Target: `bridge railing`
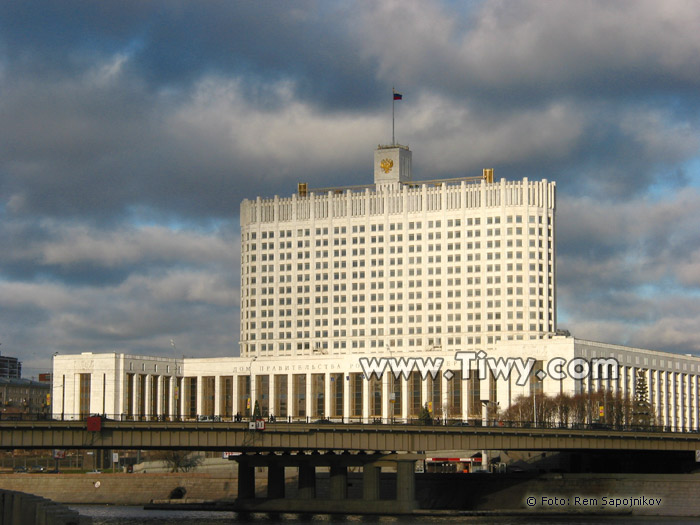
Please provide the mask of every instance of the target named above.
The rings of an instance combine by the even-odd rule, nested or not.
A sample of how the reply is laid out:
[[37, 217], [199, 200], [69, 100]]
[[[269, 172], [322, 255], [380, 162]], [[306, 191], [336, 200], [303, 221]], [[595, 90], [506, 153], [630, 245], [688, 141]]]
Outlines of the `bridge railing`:
[[[486, 421], [479, 418], [472, 418], [465, 420], [454, 418], [403, 418], [393, 417], [389, 418], [373, 417], [366, 418], [358, 417], [341, 417], [297, 416], [277, 417], [273, 415], [256, 419], [264, 420], [268, 425], [298, 424], [298, 423], [319, 425], [328, 424], [400, 425], [409, 425], [463, 427], [465, 430], [471, 427], [522, 428], [587, 430], [640, 431], [663, 432], [687, 432], [698, 433], [698, 429], [680, 426], [612, 424], [596, 422], [585, 423], [573, 422], [549, 422], [525, 420], [513, 420], [495, 419]], [[100, 417], [103, 421], [138, 422], [193, 422], [218, 424], [250, 422], [256, 418], [249, 415], [203, 415], [181, 416], [109, 414], [110, 415], [92, 414], [89, 417]], [[13, 417], [12, 420], [34, 421], [39, 420], [60, 420], [69, 421], [86, 420], [88, 416], [79, 414], [63, 414], [62, 417], [54, 418], [42, 415], [23, 414], [19, 417]]]

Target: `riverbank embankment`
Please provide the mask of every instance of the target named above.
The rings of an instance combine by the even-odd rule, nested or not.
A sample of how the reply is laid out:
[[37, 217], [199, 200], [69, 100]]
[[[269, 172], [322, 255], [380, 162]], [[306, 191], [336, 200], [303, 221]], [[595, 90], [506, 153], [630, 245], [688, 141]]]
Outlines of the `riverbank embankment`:
[[[537, 476], [480, 474], [417, 474], [416, 479], [416, 495], [420, 509], [464, 511], [513, 511], [524, 510], [567, 513], [626, 512], [642, 516], [700, 516], [700, 474], [546, 474]], [[233, 470], [225, 473], [129, 474], [0, 474], [0, 488], [34, 494], [62, 503], [82, 504], [145, 505], [154, 500], [178, 499], [194, 502], [234, 502], [237, 496], [237, 473]], [[387, 499], [387, 507], [391, 506], [392, 493], [395, 489], [395, 475], [383, 472], [381, 484], [381, 499]], [[360, 473], [350, 473], [348, 477], [348, 498], [359, 499], [362, 494], [362, 478]], [[329, 481], [323, 473], [318, 473], [316, 487], [317, 499], [327, 499]], [[266, 471], [256, 472], [256, 497], [264, 498], [266, 494]], [[285, 491], [289, 497], [294, 497], [296, 490], [296, 472], [288, 468]]]

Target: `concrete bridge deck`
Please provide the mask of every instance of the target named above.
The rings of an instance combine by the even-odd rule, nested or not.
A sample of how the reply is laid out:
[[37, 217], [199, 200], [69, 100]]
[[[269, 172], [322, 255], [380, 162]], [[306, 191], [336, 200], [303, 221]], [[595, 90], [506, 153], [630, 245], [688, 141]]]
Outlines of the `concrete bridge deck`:
[[463, 427], [375, 424], [295, 423], [267, 423], [264, 429], [250, 430], [248, 422], [162, 422], [102, 421], [100, 430], [90, 432], [85, 421], [49, 421], [0, 421], [0, 449], [42, 448], [47, 449], [162, 449], [240, 451], [381, 451], [412, 452], [426, 450], [531, 450], [563, 451], [583, 450], [690, 451], [700, 450], [700, 433], [600, 430], [579, 430], [564, 428]]

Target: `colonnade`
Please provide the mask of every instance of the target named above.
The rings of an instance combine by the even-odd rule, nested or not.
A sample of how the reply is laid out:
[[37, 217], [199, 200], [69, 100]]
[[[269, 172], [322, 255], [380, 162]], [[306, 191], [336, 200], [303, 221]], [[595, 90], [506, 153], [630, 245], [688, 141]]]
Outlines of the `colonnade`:
[[[91, 413], [102, 413], [118, 419], [222, 418], [229, 419], [253, 415], [256, 401], [263, 417], [273, 416], [282, 420], [308, 420], [325, 419], [364, 422], [418, 419], [422, 408], [427, 407], [433, 418], [444, 420], [478, 420], [484, 418], [483, 407], [485, 403], [498, 404], [503, 411], [521, 395], [531, 395], [532, 384], [515, 388], [514, 379], [477, 378], [476, 370], [463, 379], [460, 370], [450, 370], [452, 377], [443, 370], [434, 379], [430, 376], [423, 378], [415, 371], [405, 377], [386, 372], [379, 378], [373, 376], [368, 380], [361, 372], [333, 371], [311, 371], [303, 373], [274, 373], [264, 374], [252, 367], [248, 373], [215, 374], [178, 376], [162, 374], [127, 373], [121, 380], [115, 377], [116, 393], [122, 401], [113, 415], [105, 408], [105, 388], [99, 379], [107, 380], [106, 374], [93, 374], [93, 381], [86, 382], [74, 381], [73, 412], [68, 406], [64, 412], [70, 416], [82, 413], [80, 402], [88, 398]], [[536, 392], [551, 396], [561, 393], [575, 394], [603, 390], [621, 394], [634, 401], [638, 386], [638, 372], [642, 372], [646, 380], [648, 401], [654, 413], [656, 425], [675, 431], [700, 430], [700, 375], [683, 369], [683, 364], [671, 363], [679, 370], [620, 365], [617, 378], [555, 381], [551, 376], [544, 379]], [[82, 392], [81, 384], [89, 385], [90, 391]]]
[[582, 390], [591, 392], [602, 389], [615, 393], [620, 393], [632, 401], [636, 398], [638, 383], [638, 373], [642, 373], [645, 379], [647, 387], [647, 399], [656, 419], [656, 425], [676, 431], [700, 430], [700, 376], [682, 371], [657, 370], [634, 366], [620, 366], [617, 379], [599, 379], [582, 382]]

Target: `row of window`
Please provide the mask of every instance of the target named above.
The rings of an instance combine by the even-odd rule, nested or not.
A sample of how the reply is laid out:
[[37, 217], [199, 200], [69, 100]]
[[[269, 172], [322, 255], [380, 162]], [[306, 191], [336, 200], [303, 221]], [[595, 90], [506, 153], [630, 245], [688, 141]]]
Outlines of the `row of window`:
[[[349, 240], [353, 245], [362, 244], [383, 244], [385, 240], [391, 243], [403, 242], [404, 238], [403, 234], [392, 234], [385, 237], [381, 235], [372, 235], [368, 237], [343, 237], [333, 238], [332, 246], [346, 246]], [[465, 238], [482, 237], [482, 230], [458, 230], [446, 232], [446, 239], [461, 239], [463, 234]], [[262, 250], [286, 249], [290, 250], [294, 247], [292, 241], [281, 241], [275, 246], [275, 242], [263, 242], [259, 245]], [[508, 228], [504, 231], [508, 237], [523, 235], [523, 228]], [[411, 233], [406, 235], [406, 240], [410, 242], [423, 241], [423, 233]], [[483, 230], [485, 237], [501, 237], [501, 228]], [[442, 240], [442, 232], [429, 232], [425, 234], [427, 240]], [[329, 238], [316, 238], [315, 247], [329, 246]], [[311, 244], [310, 240], [299, 239], [295, 248], [308, 248]], [[256, 251], [258, 245], [253, 242], [243, 244], [243, 251]], [[529, 228], [528, 232], [531, 237], [537, 234], [543, 238], [542, 228]], [[522, 245], [523, 239], [506, 239], [507, 245]], [[548, 240], [551, 242], [551, 232]], [[536, 239], [530, 239], [531, 244]]]
[[[279, 254], [281, 259], [292, 259], [293, 249], [290, 242], [279, 244], [278, 249], [283, 251]], [[523, 239], [508, 239], [504, 242], [506, 247], [524, 247]], [[543, 238], [537, 239], [531, 237], [528, 241], [528, 247], [544, 247]], [[486, 240], [485, 244], [486, 248], [501, 248], [502, 240]], [[447, 250], [462, 250], [462, 242], [447, 242]], [[463, 245], [468, 249], [481, 249], [480, 241], [468, 242]], [[422, 244], [413, 245], [409, 244], [407, 248], [408, 252], [422, 252]], [[296, 250], [302, 250], [310, 247], [310, 242], [299, 240], [297, 244]], [[243, 252], [257, 252], [255, 243], [243, 245]], [[363, 237], [358, 238], [354, 237], [350, 240], [352, 245], [365, 244], [367, 239]], [[327, 239], [316, 239], [315, 247], [326, 247], [330, 244]], [[410, 243], [422, 241], [421, 234], [411, 234], [408, 239]], [[389, 246], [389, 253], [402, 253], [404, 246]], [[345, 246], [349, 243], [346, 238], [334, 240], [333, 246]], [[263, 251], [274, 251], [274, 244], [263, 243], [261, 247]], [[370, 244], [383, 244], [383, 237], [371, 237]], [[428, 244], [428, 251], [441, 250], [441, 244]], [[371, 247], [371, 253], [384, 253], [384, 246]], [[430, 233], [427, 241], [440, 240], [440, 234], [436, 232], [435, 237]], [[396, 239], [391, 235], [391, 243], [402, 242], [401, 235]], [[335, 250], [334, 255], [346, 254], [345, 250], [341, 251]], [[264, 253], [260, 256], [269, 258], [274, 254]], [[459, 235], [451, 236], [447, 239], [460, 239]], [[328, 252], [316, 252], [318, 257], [323, 253], [327, 256]], [[355, 250], [360, 255], [365, 254], [364, 250], [359, 251]], [[251, 260], [255, 261], [254, 255], [250, 255]], [[551, 236], [548, 240], [548, 244], [552, 243]], [[475, 237], [480, 237], [477, 230]], [[465, 237], [472, 237], [471, 233]], [[284, 252], [285, 248], [289, 253]]]
[[[426, 309], [431, 310], [440, 310], [444, 304], [447, 310], [457, 309], [461, 311], [463, 303], [467, 310], [475, 309], [479, 310], [483, 307], [480, 299], [475, 301], [452, 301], [436, 303], [428, 303]], [[274, 309], [253, 310], [256, 305], [256, 299], [246, 299], [245, 311], [249, 314], [245, 317], [255, 318], [259, 311], [261, 317], [274, 317]], [[371, 312], [385, 312], [385, 305], [388, 312], [403, 311], [403, 304], [384, 304], [371, 304], [367, 310]], [[510, 310], [510, 316], [514, 307], [521, 310], [524, 306], [524, 299], [508, 299], [505, 303]], [[488, 300], [482, 304], [489, 310], [495, 309], [500, 310], [502, 304], [501, 300]], [[544, 308], [544, 300], [532, 298], [528, 301], [530, 308]], [[348, 310], [346, 306], [334, 306], [333, 315], [346, 315]], [[352, 314], [365, 313], [365, 305], [352, 305], [351, 310]], [[317, 307], [314, 311], [314, 315], [328, 315], [329, 307]], [[311, 315], [311, 308], [297, 308], [296, 316]], [[280, 309], [278, 313], [279, 317], [292, 316], [292, 309]], [[407, 309], [421, 311], [423, 303], [410, 303]], [[423, 298], [421, 292], [410, 292], [409, 300], [419, 299]], [[389, 301], [402, 300], [404, 294], [389, 294]], [[429, 292], [428, 299], [433, 298], [433, 293]], [[436, 298], [440, 298], [439, 292], [435, 292]], [[268, 306], [263, 298], [263, 306]], [[271, 307], [273, 300], [268, 300]], [[383, 299], [383, 294], [378, 295]], [[551, 301], [549, 307], [551, 311]]]
[[[368, 254], [364, 248], [352, 249], [350, 257], [365, 257], [369, 255], [404, 255], [404, 246], [392, 247], [385, 253], [384, 247], [371, 248]], [[523, 259], [525, 252], [521, 250], [509, 250], [504, 252], [500, 251], [493, 252], [487, 251], [485, 255], [487, 260], [514, 259]], [[312, 259], [312, 251], [297, 251], [287, 253], [283, 252], [278, 254], [277, 261]], [[258, 260], [257, 254], [244, 255], [242, 262], [243, 273], [256, 272], [255, 264]], [[544, 259], [543, 245], [541, 240], [537, 246], [532, 240], [529, 248], [539, 248], [539, 251], [532, 251], [526, 253], [530, 260]], [[472, 252], [480, 249], [480, 243], [464, 243], [470, 253], [466, 254], [468, 260], [481, 260], [481, 254]], [[406, 252], [410, 254], [423, 253], [423, 245], [408, 245]], [[426, 253], [443, 252], [442, 245], [438, 244], [427, 244]], [[332, 257], [345, 259], [349, 256], [347, 249], [333, 250]], [[326, 250], [314, 252], [315, 259], [329, 259], [331, 251]], [[260, 261], [264, 263], [277, 260], [274, 253], [269, 254], [263, 253], [260, 257]], [[462, 251], [461, 243], [447, 244], [447, 251]], [[487, 250], [500, 249], [500, 241], [488, 242]], [[383, 265], [387, 263], [381, 258], [376, 264]], [[455, 257], [463, 255], [459, 254], [447, 254]], [[336, 260], [333, 267], [340, 267]], [[357, 266], [358, 261], [353, 260], [353, 265]], [[301, 264], [311, 264], [309, 263], [297, 263]]]
[[[404, 266], [406, 260], [408, 267], [408, 276], [421, 275], [422, 268], [413, 268], [409, 266], [422, 265], [422, 257], [409, 257], [405, 258], [389, 258], [389, 266]], [[263, 264], [260, 268], [260, 273], [269, 273], [282, 274], [286, 272], [292, 272], [293, 265], [288, 263], [279, 265], [276, 269], [274, 264]], [[463, 267], [468, 273], [478, 273], [482, 272], [482, 265], [453, 266], [447, 266], [447, 273], [461, 273]], [[352, 279], [365, 278], [365, 273], [355, 271], [350, 274], [343, 272], [333, 272], [333, 280], [345, 279], [350, 275]], [[524, 267], [523, 263], [508, 263], [503, 267], [509, 272], [522, 272]], [[483, 269], [487, 272], [501, 272], [502, 267], [500, 263], [484, 265]], [[309, 272], [311, 268], [311, 262], [297, 263], [296, 272]], [[529, 266], [529, 272], [544, 271], [543, 262], [538, 263], [532, 262]], [[329, 261], [316, 261], [315, 270], [329, 270]], [[441, 264], [441, 256], [427, 257], [427, 264]], [[447, 255], [447, 263], [461, 262], [461, 255]], [[366, 267], [365, 260], [352, 260], [352, 268]], [[379, 269], [369, 274], [372, 278], [384, 278], [384, 270]], [[480, 261], [480, 254], [467, 254], [466, 262]], [[334, 269], [347, 268], [345, 261], [335, 261]], [[402, 269], [389, 269], [389, 276], [402, 275]], [[314, 274], [317, 280], [329, 280], [330, 274]], [[427, 271], [438, 273], [443, 266], [428, 267]], [[247, 273], [256, 273], [256, 266], [250, 266]], [[552, 269], [551, 259], [548, 264], [550, 274]], [[312, 273], [303, 279], [309, 281]]]
[[[463, 222], [467, 226], [477, 226], [481, 224], [481, 217], [468, 218], [463, 221], [460, 219], [449, 219], [445, 221], [447, 228], [457, 227], [461, 227]], [[508, 215], [506, 218], [506, 223], [522, 224], [524, 220], [524, 216], [520, 215]], [[489, 225], [501, 224], [501, 216], [486, 217], [485, 224]], [[422, 221], [409, 221], [407, 229], [411, 230], [424, 228]], [[528, 218], [528, 224], [543, 224], [543, 216], [536, 216], [530, 215]], [[260, 232], [260, 239], [271, 239], [275, 238], [275, 231], [268, 230]], [[426, 221], [427, 228], [442, 228], [442, 220]], [[401, 231], [403, 228], [403, 223], [390, 223], [388, 226], [388, 231]], [[329, 235], [330, 231], [329, 227], [315, 228], [315, 236], [324, 235]], [[380, 232], [385, 231], [384, 224], [373, 224], [369, 226], [371, 232]], [[333, 228], [333, 235], [346, 234], [348, 229], [344, 226], [337, 226]], [[311, 229], [305, 228], [296, 231], [298, 237], [307, 236], [311, 236]], [[279, 238], [291, 238], [293, 230], [279, 230]], [[365, 232], [365, 225], [354, 225], [352, 228], [352, 233], [361, 233]], [[257, 232], [251, 232], [246, 235], [245, 240], [255, 240], [257, 237]]]
[[[282, 355], [292, 355], [292, 350], [312, 354], [318, 352], [324, 353], [329, 348], [340, 350], [350, 349], [355, 350], [369, 348], [401, 348], [405, 346], [411, 349], [424, 351], [428, 349], [441, 350], [444, 342], [448, 347], [467, 345], [494, 344], [502, 340], [516, 341], [531, 340], [538, 337], [534, 328], [531, 334], [515, 333], [501, 335], [473, 336], [463, 337], [459, 336], [453, 337], [442, 337], [407, 339], [372, 339], [368, 341], [364, 339], [334, 339], [331, 344], [326, 340], [313, 343], [309, 341], [262, 343], [244, 343], [244, 352], [254, 353], [258, 350], [264, 353], [271, 353], [276, 352]], [[545, 331], [545, 327], [541, 327], [539, 331]]]

